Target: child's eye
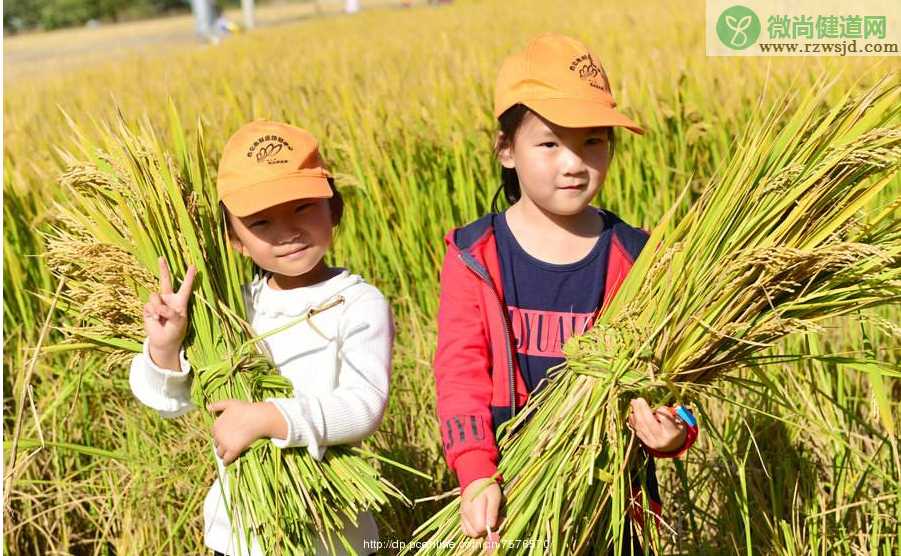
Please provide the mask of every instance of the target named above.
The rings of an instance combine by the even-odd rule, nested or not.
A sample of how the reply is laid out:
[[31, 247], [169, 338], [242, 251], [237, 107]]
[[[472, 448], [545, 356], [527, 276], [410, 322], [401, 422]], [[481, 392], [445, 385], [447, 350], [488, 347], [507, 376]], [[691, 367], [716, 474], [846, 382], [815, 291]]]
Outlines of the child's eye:
[[547, 141], [547, 142], [540, 143], [539, 146], [550, 148], [553, 148], [557, 146], [557, 143], [551, 141]]
[[308, 204], [310, 203], [306, 204], [298, 205], [296, 209], [296, 212], [300, 212], [305, 209], [312, 205]]
[[259, 221], [255, 221], [248, 226], [252, 228], [263, 226], [269, 222], [266, 220], [257, 220]]
[[601, 137], [591, 137], [586, 140], [586, 144], [593, 145], [602, 144], [605, 140], [605, 138]]

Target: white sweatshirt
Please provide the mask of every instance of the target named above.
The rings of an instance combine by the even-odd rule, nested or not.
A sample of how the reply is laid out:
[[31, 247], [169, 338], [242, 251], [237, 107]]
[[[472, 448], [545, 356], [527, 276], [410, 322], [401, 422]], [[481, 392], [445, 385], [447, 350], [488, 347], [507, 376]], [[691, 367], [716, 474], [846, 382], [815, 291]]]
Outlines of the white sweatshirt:
[[[321, 459], [328, 446], [357, 443], [374, 432], [380, 423], [387, 403], [394, 331], [389, 304], [377, 288], [363, 281], [361, 277], [343, 270], [336, 276], [316, 285], [288, 290], [274, 290], [268, 284], [268, 274], [244, 286], [250, 322], [256, 334], [263, 334], [287, 323], [314, 307], [322, 305], [341, 296], [344, 302], [263, 340], [280, 372], [290, 380], [294, 388], [294, 397], [268, 400], [274, 403], [287, 422], [287, 439], [271, 439], [278, 448], [304, 446], [314, 458]], [[143, 353], [135, 356], [130, 369], [130, 385], [135, 396], [144, 404], [156, 410], [165, 418], [177, 417], [195, 408], [190, 399], [190, 366], [182, 350], [179, 355], [182, 372], [161, 369], [150, 359], [146, 339]], [[246, 546], [235, 547], [220, 485], [227, 482], [217, 480], [208, 493], [204, 505], [205, 530], [204, 541], [207, 547], [231, 556], [263, 554], [257, 541], [249, 553]], [[379, 532], [371, 514], [363, 511], [358, 517], [357, 526], [349, 525], [344, 532], [359, 555], [374, 553], [374, 542], [364, 546], [364, 540], [377, 541]], [[216, 456], [219, 478], [226, 477], [222, 461]], [[322, 545], [316, 547], [316, 554], [327, 554]]]

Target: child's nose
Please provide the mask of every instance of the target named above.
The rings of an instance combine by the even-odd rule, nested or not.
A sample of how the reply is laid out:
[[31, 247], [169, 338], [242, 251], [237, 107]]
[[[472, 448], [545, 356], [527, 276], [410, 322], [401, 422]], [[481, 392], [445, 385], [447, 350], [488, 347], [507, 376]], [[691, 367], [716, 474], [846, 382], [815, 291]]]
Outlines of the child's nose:
[[282, 227], [280, 235], [284, 243], [289, 243], [298, 241], [302, 234], [302, 228], [300, 224], [296, 222], [291, 222]]
[[578, 173], [584, 168], [584, 161], [582, 153], [565, 146], [561, 154], [561, 166], [564, 173]]

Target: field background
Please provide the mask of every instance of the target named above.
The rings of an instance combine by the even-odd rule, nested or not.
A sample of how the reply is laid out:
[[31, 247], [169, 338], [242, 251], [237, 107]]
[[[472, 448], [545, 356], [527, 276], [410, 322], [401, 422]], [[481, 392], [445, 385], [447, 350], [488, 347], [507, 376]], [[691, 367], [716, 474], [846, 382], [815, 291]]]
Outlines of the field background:
[[[651, 228], [684, 186], [700, 192], [724, 161], [741, 153], [735, 139], [769, 110], [787, 105], [824, 75], [835, 80], [830, 99], [898, 72], [897, 58], [707, 58], [704, 53], [704, 3], [637, 0], [628, 3], [512, 1], [467, 2], [402, 9], [388, 2], [364, 2], [364, 11], [351, 17], [338, 14], [339, 3], [326, 3], [326, 13], [313, 15], [308, 4], [287, 4], [259, 9], [260, 29], [231, 37], [216, 47], [196, 44], [190, 18], [174, 18], [95, 29], [24, 35], [4, 41], [4, 554], [203, 554], [201, 503], [213, 476], [212, 455], [198, 414], [166, 422], [132, 398], [124, 365], [108, 365], [103, 355], [34, 350], [59, 343], [59, 314], [47, 314], [56, 283], [46, 267], [41, 232], [54, 224], [58, 204], [67, 202], [56, 182], [65, 167], [63, 154], [82, 141], [67, 120], [89, 138], [114, 133], [120, 117], [130, 125], [148, 124], [165, 141], [170, 100], [190, 133], [203, 129], [210, 162], [215, 164], [223, 141], [241, 124], [256, 117], [281, 119], [309, 129], [320, 139], [348, 206], [331, 259], [378, 285], [392, 301], [398, 326], [390, 407], [371, 447], [432, 474], [432, 483], [385, 470], [413, 499], [437, 495], [454, 486], [441, 456], [430, 364], [434, 348], [438, 274], [445, 231], [484, 214], [500, 181], [491, 148], [496, 126], [491, 114], [493, 81], [502, 58], [541, 31], [570, 33], [590, 45], [604, 63], [620, 108], [645, 125], [645, 136], [618, 133], [615, 161], [597, 202], [633, 224]], [[682, 462], [662, 461], [658, 469], [668, 525], [667, 554], [898, 554], [901, 549], [901, 472], [897, 444], [901, 384], [856, 369], [812, 362], [807, 365], [746, 370], [699, 402], [702, 437]], [[788, 340], [773, 351], [867, 354], [898, 365], [901, 309], [895, 306], [829, 324], [822, 333]], [[392, 507], [378, 515], [383, 540], [403, 539], [439, 506], [426, 501], [412, 508]], [[898, 178], [877, 203], [894, 202], [901, 192]], [[873, 385], [888, 388], [889, 406], [877, 404]]]

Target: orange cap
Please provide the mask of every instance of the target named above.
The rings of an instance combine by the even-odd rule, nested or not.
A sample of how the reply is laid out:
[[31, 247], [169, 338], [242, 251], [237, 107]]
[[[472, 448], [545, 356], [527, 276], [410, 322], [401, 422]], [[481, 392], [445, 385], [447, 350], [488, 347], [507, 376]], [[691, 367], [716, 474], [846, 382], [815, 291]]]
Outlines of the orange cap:
[[619, 126], [639, 134], [644, 132], [636, 123], [616, 110], [607, 75], [599, 61], [582, 42], [559, 34], [547, 33], [534, 38], [522, 51], [508, 57], [503, 63], [496, 81], [494, 115], [498, 117], [515, 104], [521, 103], [548, 120], [560, 126], [572, 127]]
[[327, 179], [331, 176], [325, 169], [318, 150], [318, 142], [308, 131], [279, 122], [256, 120], [243, 126], [231, 136], [224, 147], [218, 170], [217, 181], [218, 197], [230, 212], [239, 217], [246, 216], [278, 204], [302, 198], [328, 198], [333, 195]]

